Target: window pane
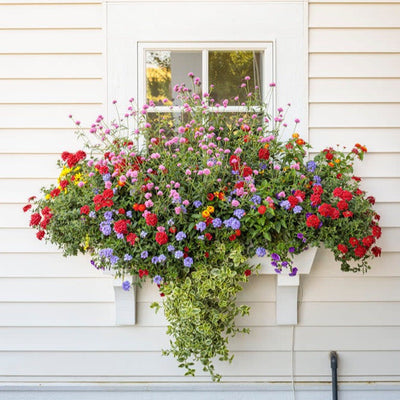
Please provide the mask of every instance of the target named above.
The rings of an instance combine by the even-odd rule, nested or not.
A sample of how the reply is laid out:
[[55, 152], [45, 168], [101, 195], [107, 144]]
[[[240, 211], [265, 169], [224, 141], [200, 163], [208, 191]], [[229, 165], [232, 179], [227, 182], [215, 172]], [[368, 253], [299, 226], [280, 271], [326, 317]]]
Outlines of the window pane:
[[261, 66], [262, 55], [262, 51], [209, 51], [209, 83], [215, 85], [211, 95], [219, 104], [225, 99], [230, 100], [229, 105], [238, 105], [232, 99], [239, 94], [239, 100], [244, 101], [246, 97], [246, 91], [240, 88], [241, 83], [246, 83], [243, 78], [249, 76], [251, 79], [247, 81], [248, 87], [248, 91], [255, 92], [255, 86], [261, 88], [262, 76], [262, 64]]
[[151, 100], [157, 105], [177, 105], [175, 98], [176, 93], [172, 91], [175, 85], [184, 83], [191, 91], [193, 88], [191, 80], [188, 76], [188, 72], [193, 72], [195, 76], [202, 79], [201, 75], [202, 67], [202, 55], [201, 51], [155, 51], [146, 51], [146, 98], [147, 102]]

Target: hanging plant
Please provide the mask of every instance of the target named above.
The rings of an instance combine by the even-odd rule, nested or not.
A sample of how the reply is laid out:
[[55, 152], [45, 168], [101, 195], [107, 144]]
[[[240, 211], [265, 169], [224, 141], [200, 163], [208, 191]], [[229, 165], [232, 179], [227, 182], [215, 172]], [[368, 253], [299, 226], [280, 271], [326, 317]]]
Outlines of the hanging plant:
[[[172, 354], [189, 375], [194, 375], [196, 363], [200, 363], [215, 381], [221, 378], [214, 368], [213, 360], [232, 361], [228, 346], [228, 338], [248, 329], [239, 329], [235, 324], [235, 317], [248, 314], [249, 307], [236, 305], [236, 296], [253, 271], [248, 262], [248, 258], [270, 256], [277, 274], [283, 271], [296, 276], [297, 269], [292, 256], [322, 243], [332, 251], [344, 271], [367, 271], [369, 258], [380, 255], [381, 249], [374, 244], [380, 236], [379, 217], [372, 208], [374, 201], [359, 187], [361, 179], [353, 175], [353, 163], [364, 156], [366, 148], [358, 144], [349, 152], [326, 148], [311, 159], [307, 153], [310, 147], [297, 133], [285, 134], [284, 109], [278, 108], [275, 119], [270, 116], [268, 105], [261, 102], [259, 92], [249, 93], [247, 76], [242, 85], [248, 102], [240, 104], [237, 96], [232, 102], [237, 108], [235, 113], [227, 113], [228, 99], [219, 105], [211, 100], [212, 94], [199, 95], [200, 80], [193, 77], [193, 92], [182, 86], [176, 86], [175, 91], [182, 104], [182, 112], [171, 115], [149, 113], [155, 105], [150, 102], [137, 111], [132, 100], [125, 115], [108, 126], [100, 115], [88, 133], [77, 131], [85, 144], [84, 150], [63, 153], [58, 164], [61, 170], [57, 183], [41, 190], [43, 197], [30, 199], [23, 211], [32, 211], [30, 222], [39, 240], [45, 239], [57, 245], [65, 255], [89, 253], [96, 268], [112, 269], [118, 277], [133, 277], [138, 280], [150, 279], [158, 286], [162, 300], [161, 304], [152, 304], [155, 309], [162, 307], [169, 324], [167, 332], [171, 337], [171, 347], [164, 354]], [[122, 287], [128, 291], [133, 282], [125, 280]], [[299, 121], [295, 119], [294, 132]]]

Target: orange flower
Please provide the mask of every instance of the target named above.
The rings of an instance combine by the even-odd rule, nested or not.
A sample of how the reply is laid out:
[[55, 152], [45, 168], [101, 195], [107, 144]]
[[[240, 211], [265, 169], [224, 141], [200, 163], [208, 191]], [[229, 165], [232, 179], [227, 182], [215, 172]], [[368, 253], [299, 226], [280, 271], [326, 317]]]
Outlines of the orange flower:
[[293, 133], [292, 136], [292, 138], [296, 139], [299, 138], [299, 134], [297, 133]]
[[305, 143], [306, 142], [302, 139], [300, 138], [296, 140], [296, 143], [299, 145], [304, 145]]

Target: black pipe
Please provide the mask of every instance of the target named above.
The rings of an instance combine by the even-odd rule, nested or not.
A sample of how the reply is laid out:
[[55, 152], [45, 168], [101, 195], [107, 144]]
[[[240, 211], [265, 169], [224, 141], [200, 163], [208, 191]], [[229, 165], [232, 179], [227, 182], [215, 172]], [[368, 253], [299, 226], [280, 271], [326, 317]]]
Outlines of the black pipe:
[[330, 352], [330, 356], [332, 375], [332, 400], [338, 400], [338, 394], [337, 379], [337, 375], [338, 359], [337, 354], [334, 350]]

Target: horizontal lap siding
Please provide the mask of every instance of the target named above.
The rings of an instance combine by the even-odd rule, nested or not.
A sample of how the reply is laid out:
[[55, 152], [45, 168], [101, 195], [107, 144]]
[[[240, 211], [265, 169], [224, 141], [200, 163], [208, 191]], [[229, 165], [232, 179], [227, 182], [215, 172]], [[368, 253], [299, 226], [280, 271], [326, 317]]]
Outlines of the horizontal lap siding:
[[[376, 209], [380, 213], [384, 233], [379, 243], [384, 251], [381, 258], [372, 261], [372, 270], [366, 275], [343, 273], [327, 250], [319, 250], [311, 274], [301, 279], [299, 314], [300, 325], [295, 329], [296, 373], [317, 376], [314, 363], [307, 366], [301, 364], [312, 359], [318, 362], [318, 352], [336, 350], [340, 359], [340, 380], [368, 381], [388, 380], [387, 374], [394, 380], [399, 380], [398, 346], [392, 335], [399, 329], [400, 292], [400, 244], [396, 232], [400, 212], [400, 182], [398, 178], [400, 150], [400, 2], [310, 0], [309, 5], [309, 135], [311, 143], [318, 150], [339, 144], [351, 149], [357, 141], [367, 146], [368, 152], [363, 163], [356, 163], [355, 173], [363, 178], [362, 188], [377, 199]], [[321, 370], [327, 366], [321, 364]]]

